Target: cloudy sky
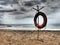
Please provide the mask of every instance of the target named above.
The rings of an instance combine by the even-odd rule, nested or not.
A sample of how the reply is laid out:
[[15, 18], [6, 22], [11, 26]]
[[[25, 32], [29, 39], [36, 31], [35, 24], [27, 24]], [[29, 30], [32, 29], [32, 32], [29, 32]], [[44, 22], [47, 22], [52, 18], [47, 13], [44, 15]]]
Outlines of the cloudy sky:
[[[39, 11], [44, 12], [46, 14], [48, 21], [47, 21], [46, 29], [60, 29], [60, 0], [18, 0], [17, 2], [16, 0], [0, 0], [1, 3], [0, 3], [0, 24], [6, 24], [6, 25], [3, 25], [3, 28], [4, 26], [8, 25], [13, 27], [19, 27], [19, 28], [29, 28], [32, 29], [32, 28], [35, 29], [36, 27], [34, 26], [34, 17], [37, 12], [38, 12], [33, 9], [33, 7], [36, 8], [36, 5], [39, 5], [40, 9], [41, 7], [44, 6], [44, 8], [42, 10]], [[9, 10], [13, 10], [16, 9], [17, 11], [12, 11], [12, 12], [1, 12], [1, 10], [4, 11], [8, 10], [9, 11]], [[40, 19], [42, 19], [41, 17]], [[42, 20], [40, 22], [42, 22]], [[2, 26], [2, 25], [1, 25]]]

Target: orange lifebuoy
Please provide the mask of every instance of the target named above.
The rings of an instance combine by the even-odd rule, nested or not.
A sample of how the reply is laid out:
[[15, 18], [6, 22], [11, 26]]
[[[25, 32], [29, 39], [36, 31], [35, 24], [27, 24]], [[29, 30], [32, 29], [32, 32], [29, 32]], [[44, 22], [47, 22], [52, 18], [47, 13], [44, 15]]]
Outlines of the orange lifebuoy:
[[[40, 29], [46, 26], [47, 22], [47, 17], [43, 12], [39, 12], [35, 15], [34, 19], [34, 23], [36, 27]], [[40, 26], [37, 22], [37, 19], [40, 14], [43, 18], [43, 22]]]

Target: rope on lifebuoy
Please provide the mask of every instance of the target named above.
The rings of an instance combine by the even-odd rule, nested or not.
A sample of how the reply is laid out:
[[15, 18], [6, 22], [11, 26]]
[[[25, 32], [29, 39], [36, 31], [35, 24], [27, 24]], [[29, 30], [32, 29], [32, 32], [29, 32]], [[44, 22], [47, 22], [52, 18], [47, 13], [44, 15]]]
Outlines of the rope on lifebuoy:
[[[39, 12], [35, 15], [34, 19], [34, 23], [36, 27], [40, 29], [46, 26], [47, 22], [47, 17], [43, 12]], [[40, 14], [43, 18], [43, 22], [40, 26], [37, 22], [37, 19]]]

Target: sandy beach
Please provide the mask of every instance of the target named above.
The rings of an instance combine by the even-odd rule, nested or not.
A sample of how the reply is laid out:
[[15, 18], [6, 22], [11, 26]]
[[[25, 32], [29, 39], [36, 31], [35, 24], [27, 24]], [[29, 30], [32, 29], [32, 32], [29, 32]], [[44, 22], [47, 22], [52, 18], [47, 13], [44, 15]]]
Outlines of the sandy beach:
[[5, 29], [0, 29], [0, 45], [60, 45], [60, 31], [39, 31], [39, 39], [37, 41], [37, 31], [32, 30], [34, 31], [32, 31], [28, 30], [30, 31], [22, 30], [7, 30], [9, 29], [5, 30], [7, 29], [3, 30]]

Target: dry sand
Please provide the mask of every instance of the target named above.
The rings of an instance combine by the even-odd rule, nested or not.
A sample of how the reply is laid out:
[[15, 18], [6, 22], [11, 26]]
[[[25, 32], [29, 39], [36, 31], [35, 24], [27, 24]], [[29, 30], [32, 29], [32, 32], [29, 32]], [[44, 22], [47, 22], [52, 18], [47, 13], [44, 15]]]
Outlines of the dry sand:
[[39, 40], [37, 40], [37, 31], [21, 31], [23, 30], [17, 31], [19, 30], [16, 31], [12, 30], [14, 31], [10, 30], [9, 31], [7, 30], [2, 30], [1, 28], [0, 33], [0, 45], [60, 45], [60, 31], [39, 31]]

